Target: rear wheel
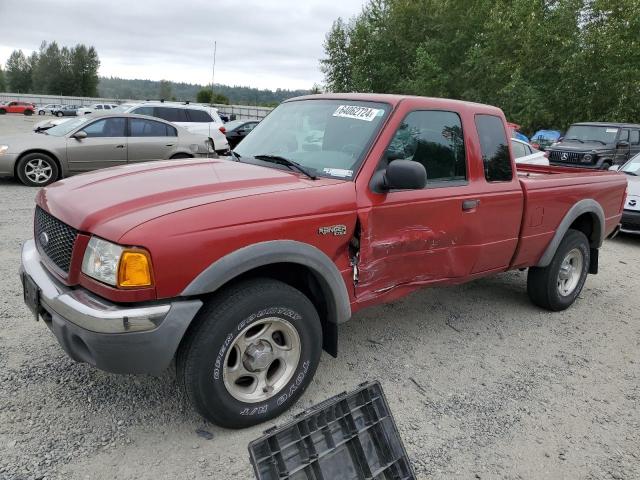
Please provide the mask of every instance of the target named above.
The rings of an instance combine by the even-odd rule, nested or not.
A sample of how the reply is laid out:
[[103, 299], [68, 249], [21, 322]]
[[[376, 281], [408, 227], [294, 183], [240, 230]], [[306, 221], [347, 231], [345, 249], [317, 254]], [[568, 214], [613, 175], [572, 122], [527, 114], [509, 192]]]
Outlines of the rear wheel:
[[171, 159], [178, 159], [193, 158], [192, 156], [184, 153], [177, 153], [179, 154], [174, 154], [174, 155], [169, 158]]
[[58, 117], [63, 117], [63, 113], [61, 112], [57, 112], [55, 115]]
[[39, 110], [38, 113], [38, 115], [45, 115], [46, 112], [43, 110]]
[[207, 419], [221, 426], [231, 428], [243, 428], [266, 421], [282, 413], [293, 405], [311, 382], [320, 359], [322, 340], [322, 332], [319, 317], [313, 305], [305, 295], [285, 283], [269, 279], [256, 279], [240, 283], [222, 291], [206, 304], [198, 315], [195, 326], [188, 334], [180, 348], [177, 357], [178, 378], [195, 409]]
[[590, 258], [590, 248], [588, 238], [581, 232], [570, 228], [561, 242], [550, 264], [546, 267], [533, 267], [529, 269], [527, 283], [527, 291], [532, 302], [541, 307], [554, 311], [564, 310], [573, 304], [583, 287], [588, 273]]
[[612, 163], [610, 162], [604, 162], [601, 167], [602, 170], [608, 170], [612, 165]]
[[34, 113], [33, 110], [32, 110], [27, 109], [23, 111], [24, 115], [29, 116], [30, 116]]
[[59, 170], [57, 164], [53, 158], [48, 155], [41, 153], [32, 153], [26, 155], [19, 160], [17, 167], [17, 176], [22, 183], [28, 186], [45, 186], [57, 180], [59, 174]]

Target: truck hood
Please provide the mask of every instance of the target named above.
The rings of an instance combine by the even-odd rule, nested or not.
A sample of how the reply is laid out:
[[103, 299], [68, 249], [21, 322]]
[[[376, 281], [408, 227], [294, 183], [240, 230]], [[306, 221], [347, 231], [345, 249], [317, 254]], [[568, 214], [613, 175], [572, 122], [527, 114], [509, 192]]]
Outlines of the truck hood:
[[239, 197], [256, 196], [279, 191], [319, 187], [343, 182], [339, 180], [327, 179], [310, 180], [288, 171], [219, 159], [189, 159], [163, 161], [110, 168], [68, 178], [41, 189], [36, 198], [37, 204], [65, 223], [81, 231], [97, 235], [112, 241], [117, 241], [129, 230], [152, 219], [178, 211], [216, 202], [228, 201]]

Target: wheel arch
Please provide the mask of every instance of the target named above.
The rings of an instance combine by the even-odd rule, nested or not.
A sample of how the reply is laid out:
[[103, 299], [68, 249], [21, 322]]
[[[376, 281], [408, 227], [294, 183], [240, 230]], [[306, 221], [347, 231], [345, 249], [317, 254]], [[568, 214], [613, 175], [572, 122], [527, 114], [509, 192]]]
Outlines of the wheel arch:
[[604, 211], [599, 203], [592, 199], [583, 199], [572, 206], [561, 221], [551, 241], [536, 266], [541, 267], [545, 267], [550, 264], [560, 243], [569, 229], [579, 230], [587, 236], [591, 249], [598, 249], [602, 244], [604, 239], [605, 223]]
[[339, 271], [331, 259], [316, 247], [301, 242], [289, 240], [274, 240], [251, 245], [238, 250], [216, 261], [202, 272], [185, 288], [181, 295], [190, 297], [211, 294], [232, 283], [254, 277], [262, 277], [278, 279], [302, 291], [312, 302], [316, 308], [321, 319], [323, 332], [323, 348], [334, 357], [337, 353], [337, 324], [347, 321], [351, 315], [350, 301], [346, 286]]
[[59, 159], [56, 155], [49, 151], [44, 149], [30, 149], [23, 152], [17, 157], [13, 167], [14, 173], [14, 177], [18, 179], [17, 171], [18, 165], [23, 157], [29, 154], [35, 153], [39, 153], [44, 154], [50, 157], [55, 161], [58, 168], [59, 174], [58, 180], [66, 176], [66, 169], [64, 169]]

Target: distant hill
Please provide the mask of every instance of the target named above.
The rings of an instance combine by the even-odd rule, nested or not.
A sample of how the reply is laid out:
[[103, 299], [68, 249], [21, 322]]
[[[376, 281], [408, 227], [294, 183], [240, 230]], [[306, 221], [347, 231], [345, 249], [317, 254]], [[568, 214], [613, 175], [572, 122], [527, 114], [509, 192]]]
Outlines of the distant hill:
[[[133, 79], [123, 79], [115, 77], [100, 77], [98, 87], [99, 96], [103, 98], [126, 99], [159, 99], [160, 81]], [[215, 84], [215, 93], [219, 93], [227, 97], [231, 104], [250, 105], [259, 105], [274, 106], [286, 99], [311, 93], [307, 90], [290, 90], [278, 89], [274, 91], [270, 90], [263, 90], [249, 87], [220, 85]], [[196, 84], [170, 82], [172, 95], [177, 101], [195, 101], [198, 90], [209, 87]]]

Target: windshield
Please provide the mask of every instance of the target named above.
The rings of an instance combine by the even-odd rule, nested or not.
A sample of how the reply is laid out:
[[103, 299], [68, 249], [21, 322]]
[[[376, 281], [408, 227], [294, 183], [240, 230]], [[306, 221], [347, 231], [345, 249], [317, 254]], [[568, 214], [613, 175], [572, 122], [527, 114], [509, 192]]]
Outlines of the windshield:
[[287, 102], [280, 105], [254, 128], [252, 132], [233, 150], [242, 157], [269, 156], [280, 156], [297, 163], [313, 174], [319, 176], [348, 179], [353, 177], [390, 108], [388, 104], [348, 100], [331, 100], [320, 99]]
[[583, 142], [594, 141], [600, 142], [606, 144], [612, 143], [615, 141], [619, 129], [615, 127], [599, 126], [575, 125], [570, 127], [565, 136], [565, 140], [578, 140]]
[[69, 133], [78, 127], [79, 127], [88, 121], [90, 119], [87, 117], [81, 117], [79, 118], [71, 119], [49, 129], [45, 131], [49, 135], [61, 137]]
[[634, 174], [640, 177], [640, 153], [626, 163], [620, 170], [624, 172]]

